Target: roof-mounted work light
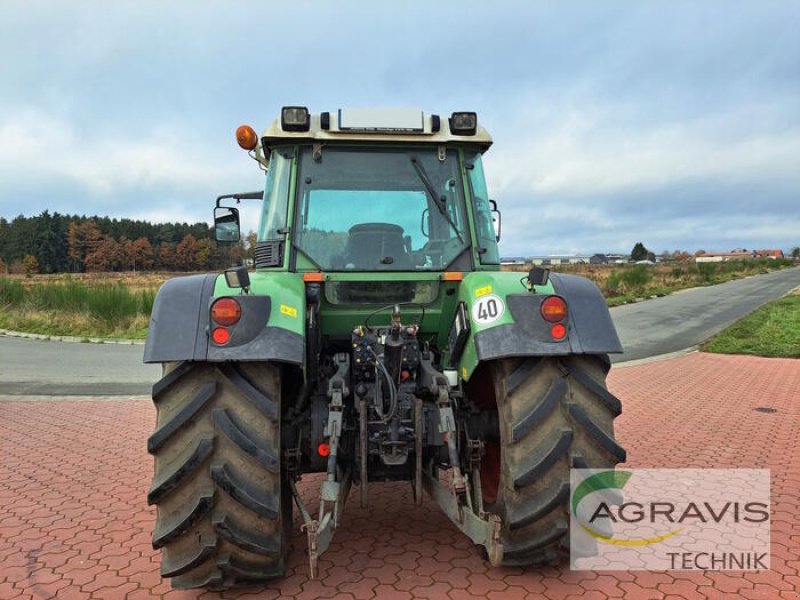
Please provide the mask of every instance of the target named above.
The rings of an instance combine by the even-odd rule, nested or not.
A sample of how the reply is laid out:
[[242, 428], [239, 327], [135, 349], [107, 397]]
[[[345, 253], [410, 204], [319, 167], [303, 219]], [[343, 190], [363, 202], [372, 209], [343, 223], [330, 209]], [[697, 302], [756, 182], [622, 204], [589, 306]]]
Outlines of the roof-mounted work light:
[[477, 114], [474, 112], [455, 112], [451, 114], [450, 123], [450, 129], [452, 134], [457, 135], [475, 135], [477, 130]]
[[282, 108], [281, 115], [281, 126], [284, 131], [308, 131], [310, 127], [310, 116], [307, 107], [299, 106], [287, 106]]

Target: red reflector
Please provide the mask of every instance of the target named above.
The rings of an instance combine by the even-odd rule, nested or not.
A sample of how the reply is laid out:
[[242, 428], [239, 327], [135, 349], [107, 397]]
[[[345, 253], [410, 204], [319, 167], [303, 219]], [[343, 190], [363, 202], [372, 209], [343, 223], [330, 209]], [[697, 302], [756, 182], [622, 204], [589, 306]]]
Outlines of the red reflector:
[[323, 442], [318, 445], [318, 454], [323, 457], [325, 457], [329, 456], [330, 452], [330, 447], [328, 443]]
[[567, 331], [565, 326], [560, 323], [552, 325], [551, 332], [552, 337], [556, 340], [562, 340], [566, 335]]
[[222, 327], [218, 327], [213, 330], [212, 334], [212, 338], [215, 344], [220, 345], [224, 345], [228, 343], [230, 339], [230, 334], [228, 330]]
[[553, 322], [554, 323], [563, 320], [567, 314], [567, 306], [564, 300], [558, 296], [549, 296], [542, 302], [540, 310], [543, 318], [549, 322]]
[[238, 302], [231, 298], [221, 298], [214, 302], [211, 308], [211, 316], [214, 322], [220, 325], [229, 326], [238, 322], [241, 316], [241, 308]]

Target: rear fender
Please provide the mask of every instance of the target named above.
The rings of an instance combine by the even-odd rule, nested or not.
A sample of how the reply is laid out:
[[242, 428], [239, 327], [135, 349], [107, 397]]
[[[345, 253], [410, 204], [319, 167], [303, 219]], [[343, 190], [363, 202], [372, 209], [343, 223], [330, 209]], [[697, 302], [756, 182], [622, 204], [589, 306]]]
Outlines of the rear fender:
[[[240, 289], [228, 288], [223, 277], [211, 274], [175, 278], [167, 281], [159, 290], [153, 308], [144, 355], [144, 363], [183, 361], [277, 361], [303, 366], [305, 354], [304, 326], [305, 300], [301, 280], [297, 286], [288, 281], [270, 281], [267, 287], [255, 273], [250, 294], [242, 294]], [[210, 308], [214, 301], [223, 296], [234, 297], [242, 306], [242, 319], [229, 328], [230, 341], [221, 347], [211, 340]]]
[[[462, 379], [468, 380], [480, 362], [518, 356], [561, 356], [571, 354], [602, 354], [623, 352], [602, 292], [589, 280], [578, 276], [553, 273], [547, 286], [537, 286], [536, 293], [530, 293], [521, 279], [523, 273], [501, 272], [478, 272], [466, 276], [459, 291], [459, 300], [465, 303], [470, 324], [470, 336], [457, 363]], [[568, 334], [561, 340], [552, 339], [551, 324], [542, 318], [540, 310], [542, 301], [550, 295], [559, 295], [567, 302], [568, 316], [563, 322]]]

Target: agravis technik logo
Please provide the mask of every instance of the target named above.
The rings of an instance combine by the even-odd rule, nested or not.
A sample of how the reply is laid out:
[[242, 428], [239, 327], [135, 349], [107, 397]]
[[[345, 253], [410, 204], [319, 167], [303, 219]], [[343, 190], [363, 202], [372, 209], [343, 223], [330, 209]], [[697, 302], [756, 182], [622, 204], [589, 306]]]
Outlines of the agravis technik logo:
[[769, 568], [769, 471], [746, 469], [670, 469], [600, 470], [577, 469], [572, 472], [570, 509], [571, 527], [571, 566], [580, 569], [655, 569], [754, 570]]

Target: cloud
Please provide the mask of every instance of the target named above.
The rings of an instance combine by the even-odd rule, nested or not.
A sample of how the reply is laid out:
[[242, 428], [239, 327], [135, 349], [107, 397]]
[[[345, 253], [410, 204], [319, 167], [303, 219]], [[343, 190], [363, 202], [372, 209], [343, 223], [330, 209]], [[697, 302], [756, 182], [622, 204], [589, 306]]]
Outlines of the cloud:
[[728, 187], [702, 183], [674, 185], [666, 190], [620, 192], [563, 198], [557, 195], [539, 195], [523, 198], [512, 196], [500, 202], [504, 220], [502, 249], [504, 255], [519, 255], [561, 253], [589, 253], [599, 251], [628, 252], [638, 240], [654, 251], [681, 249], [729, 250], [735, 247], [775, 247], [790, 248], [796, 244], [800, 223], [797, 208], [796, 187], [772, 189], [768, 200], [754, 199], [751, 206], [742, 206], [736, 186]]
[[732, 183], [746, 181], [800, 180], [796, 159], [800, 154], [800, 123], [788, 131], [751, 131], [735, 134], [745, 116], [736, 111], [709, 119], [663, 124], [643, 122], [636, 130], [617, 125], [621, 115], [598, 110], [581, 112], [568, 110], [553, 119], [554, 127], [548, 130], [535, 130], [519, 136], [516, 142], [494, 151], [489, 160], [495, 172], [493, 176], [495, 187], [500, 193], [513, 189], [539, 194], [559, 193], [567, 196], [611, 193], [635, 188], [645, 190], [663, 188], [698, 180]]
[[157, 126], [149, 131], [79, 131], [67, 120], [46, 115], [34, 109], [23, 109], [18, 111], [0, 110], [0, 175], [6, 183], [5, 192], [0, 197], [0, 214], [14, 215], [18, 210], [31, 214], [48, 208], [68, 212], [95, 213], [163, 221], [208, 219], [214, 195], [237, 188], [237, 182], [247, 181], [256, 189], [264, 184], [255, 165], [240, 152], [224, 151], [202, 143], [198, 135]]
[[650, 246], [694, 248], [747, 245], [795, 245], [800, 227], [796, 157], [800, 155], [800, 11], [796, 3], [727, 1], [623, 2], [412, 2], [389, 4], [343, 0], [337, 3], [113, 2], [4, 1], [0, 6], [0, 91], [0, 215], [33, 214], [43, 209], [167, 220], [208, 220], [214, 195], [259, 188], [264, 176], [232, 143], [232, 131], [243, 121], [262, 129], [283, 104], [306, 104], [316, 112], [344, 106], [417, 105], [430, 112], [475, 109], [497, 142], [486, 158], [487, 177], [504, 213], [503, 254], [628, 249], [640, 238]]
[[701, 246], [719, 249], [744, 245], [792, 247], [800, 242], [796, 235], [800, 228], [800, 175], [797, 159], [800, 154], [800, 107], [795, 98], [783, 95], [694, 116], [648, 115], [626, 103], [594, 104], [587, 99], [539, 98], [535, 115], [523, 110], [511, 120], [512, 135], [503, 130], [485, 159], [487, 176], [493, 195], [500, 200], [507, 223], [502, 244], [504, 255], [557, 252], [628, 251], [637, 240], [652, 246], [691, 249]]
[[52, 175], [72, 178], [91, 194], [108, 195], [116, 189], [130, 187], [150, 189], [162, 186], [171, 189], [195, 189], [231, 175], [231, 169], [219, 163], [205, 146], [192, 147], [191, 138], [182, 133], [162, 129], [136, 134], [132, 132], [78, 132], [69, 121], [49, 116], [33, 109], [24, 109], [17, 112], [0, 111], [0, 168], [8, 175], [15, 173], [44, 180]]

